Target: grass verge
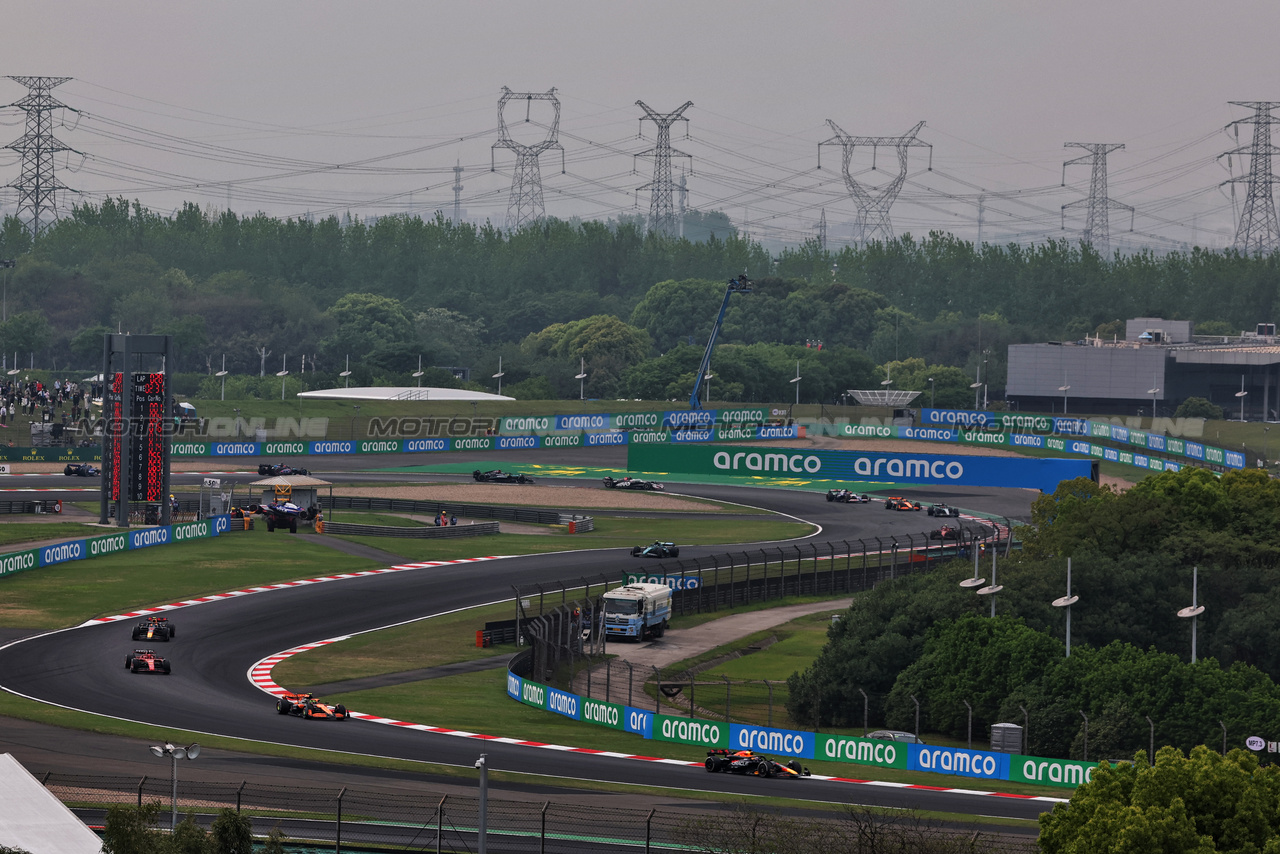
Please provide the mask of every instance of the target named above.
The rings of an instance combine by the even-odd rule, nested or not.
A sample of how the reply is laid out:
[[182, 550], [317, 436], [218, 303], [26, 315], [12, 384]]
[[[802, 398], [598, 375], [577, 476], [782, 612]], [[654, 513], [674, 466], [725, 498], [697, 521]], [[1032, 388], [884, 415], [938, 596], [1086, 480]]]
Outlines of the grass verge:
[[745, 541], [785, 540], [806, 536], [814, 530], [812, 525], [787, 521], [716, 519], [710, 526], [708, 520], [692, 519], [660, 520], [636, 517], [596, 517], [594, 531], [569, 535], [563, 526], [544, 526], [546, 534], [503, 534], [488, 537], [439, 540], [422, 540], [344, 535], [342, 539], [363, 544], [399, 555], [409, 560], [445, 560], [493, 554], [517, 555], [588, 549], [625, 548], [659, 539], [685, 545], [726, 544], [726, 548], [736, 548], [732, 544]]

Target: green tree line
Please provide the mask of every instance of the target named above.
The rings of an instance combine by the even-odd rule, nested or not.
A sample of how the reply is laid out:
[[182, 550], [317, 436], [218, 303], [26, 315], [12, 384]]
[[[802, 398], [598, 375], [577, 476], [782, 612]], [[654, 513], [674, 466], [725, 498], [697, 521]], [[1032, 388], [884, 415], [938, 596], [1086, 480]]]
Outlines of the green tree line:
[[[173, 334], [179, 370], [211, 373], [223, 367], [244, 375], [287, 366], [336, 376], [349, 357], [369, 381], [392, 381], [425, 364], [467, 366], [488, 382], [501, 356], [509, 385], [535, 379], [527, 390], [566, 396], [578, 390], [556, 378], [584, 357], [598, 397], [630, 394], [625, 368], [705, 342], [727, 278], [744, 272], [757, 282], [753, 293], [732, 300], [722, 336], [725, 345], [855, 349], [876, 365], [922, 359], [926, 378], [945, 366], [972, 377], [980, 365], [995, 397], [1001, 393], [1007, 344], [1115, 331], [1118, 319], [1146, 315], [1193, 319], [1207, 331], [1231, 332], [1272, 318], [1280, 276], [1276, 258], [1207, 251], [1101, 258], [1088, 247], [1055, 240], [1034, 247], [975, 245], [941, 233], [828, 252], [812, 242], [772, 255], [728, 228], [704, 227], [698, 240], [647, 235], [637, 223], [547, 220], [516, 232], [420, 217], [281, 219], [187, 206], [165, 216], [120, 198], [76, 207], [34, 242], [14, 218], [0, 223], [0, 256], [18, 261], [5, 275], [0, 354], [44, 367], [94, 367], [104, 331]], [[548, 344], [567, 325], [586, 321], [599, 340]], [[851, 386], [852, 377], [801, 388], [810, 402]], [[787, 386], [757, 399], [783, 399]]]

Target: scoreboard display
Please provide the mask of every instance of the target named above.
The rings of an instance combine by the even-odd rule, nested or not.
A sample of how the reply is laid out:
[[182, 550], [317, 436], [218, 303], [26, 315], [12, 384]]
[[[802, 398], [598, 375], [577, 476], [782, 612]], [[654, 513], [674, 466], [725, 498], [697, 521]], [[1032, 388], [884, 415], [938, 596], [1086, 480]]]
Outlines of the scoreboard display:
[[[104, 481], [109, 501], [158, 503], [164, 501], [164, 451], [167, 397], [164, 373], [118, 373], [112, 374], [104, 389], [105, 429], [105, 444], [103, 457]], [[124, 410], [124, 385], [127, 375], [130, 386], [131, 405], [129, 413]], [[127, 455], [129, 464], [128, 483], [124, 483], [124, 463]]]
[[127, 426], [122, 409], [123, 381], [123, 373], [115, 373], [111, 377], [104, 390], [105, 432], [105, 444], [103, 457], [104, 469], [104, 481], [107, 485], [109, 500], [115, 502], [120, 500], [122, 490], [121, 477], [121, 466], [124, 442], [123, 433]]
[[161, 373], [133, 373], [132, 378], [132, 399], [133, 409], [129, 500], [150, 503], [165, 500], [163, 493], [165, 425], [165, 375]]

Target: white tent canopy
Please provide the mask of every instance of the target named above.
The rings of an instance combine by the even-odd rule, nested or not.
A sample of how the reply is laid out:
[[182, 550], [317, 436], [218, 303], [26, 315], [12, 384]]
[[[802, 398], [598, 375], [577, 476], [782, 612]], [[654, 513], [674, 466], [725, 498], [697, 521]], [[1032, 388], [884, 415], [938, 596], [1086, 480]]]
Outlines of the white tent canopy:
[[93, 832], [32, 775], [10, 754], [0, 754], [0, 844], [25, 850], [35, 854], [101, 854], [102, 842]]

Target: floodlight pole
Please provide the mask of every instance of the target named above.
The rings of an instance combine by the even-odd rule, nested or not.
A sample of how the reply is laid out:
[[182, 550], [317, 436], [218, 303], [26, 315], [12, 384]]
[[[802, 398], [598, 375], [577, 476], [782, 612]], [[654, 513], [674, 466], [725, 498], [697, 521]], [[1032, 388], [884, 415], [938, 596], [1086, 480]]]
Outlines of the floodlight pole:
[[1191, 663], [1195, 664], [1197, 660], [1197, 616], [1205, 611], [1205, 607], [1198, 604], [1198, 567], [1193, 567], [1193, 601], [1191, 606], [1178, 611], [1177, 616], [1191, 620], [1192, 629], [1191, 636]]
[[1071, 645], [1071, 605], [1078, 601], [1079, 597], [1071, 595], [1071, 558], [1067, 557], [1067, 595], [1056, 599], [1051, 603], [1053, 607], [1064, 608], [1066, 612], [1066, 657], [1070, 657]]

